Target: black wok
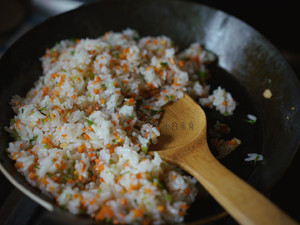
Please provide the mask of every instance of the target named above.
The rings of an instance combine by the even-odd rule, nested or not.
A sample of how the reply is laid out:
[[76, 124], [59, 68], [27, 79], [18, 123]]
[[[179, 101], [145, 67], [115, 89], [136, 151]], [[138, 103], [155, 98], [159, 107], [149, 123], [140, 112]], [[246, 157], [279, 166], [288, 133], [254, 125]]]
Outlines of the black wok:
[[[0, 85], [1, 95], [1, 109], [0, 117], [1, 127], [8, 125], [13, 113], [9, 105], [10, 97], [17, 94], [23, 96], [32, 87], [34, 82], [41, 74], [41, 67], [39, 59], [44, 53], [45, 48], [52, 47], [58, 40], [73, 38], [98, 37], [108, 30], [119, 31], [128, 27], [138, 30], [141, 36], [150, 35], [165, 35], [171, 37], [179, 48], [187, 47], [191, 42], [201, 42], [208, 49], [217, 54], [219, 60], [210, 68], [213, 76], [210, 82], [213, 87], [221, 85], [230, 91], [239, 103], [235, 117], [222, 117], [217, 113], [207, 110], [208, 122], [210, 128], [217, 119], [231, 125], [233, 134], [241, 139], [243, 143], [236, 151], [222, 160], [223, 164], [260, 191], [267, 192], [279, 179], [291, 161], [298, 147], [300, 138], [299, 122], [300, 114], [300, 85], [293, 71], [276, 49], [261, 35], [245, 23], [223, 12], [200, 5], [182, 1], [160, 0], [151, 1], [131, 0], [107, 0], [87, 5], [67, 13], [55, 17], [38, 26], [23, 36], [10, 48], [6, 52], [0, 62], [0, 72], [2, 80]], [[9, 180], [22, 191], [48, 209], [55, 211], [53, 219], [58, 223], [70, 223], [90, 224], [94, 222], [85, 216], [73, 216], [55, 206], [54, 201], [41, 194], [39, 190], [27, 184], [24, 178], [15, 169], [12, 161], [8, 158], [5, 150], [9, 141], [8, 135], [2, 128], [1, 133], [0, 169]], [[187, 222], [202, 223], [208, 220], [219, 218], [224, 215], [223, 211], [214, 200], [204, 193], [192, 206], [186, 219]], [[264, 157], [263, 162], [255, 164], [243, 162], [249, 152], [261, 153]], [[255, 114], [258, 118], [258, 122], [254, 126], [243, 122], [247, 114]], [[269, 99], [264, 98], [262, 94], [266, 88], [271, 89], [273, 96]]]

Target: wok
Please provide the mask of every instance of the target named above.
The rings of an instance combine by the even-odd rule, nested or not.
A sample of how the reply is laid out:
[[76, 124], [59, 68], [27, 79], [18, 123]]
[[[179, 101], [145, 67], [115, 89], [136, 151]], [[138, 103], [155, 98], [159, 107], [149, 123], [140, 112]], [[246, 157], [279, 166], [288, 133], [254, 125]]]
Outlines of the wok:
[[[34, 28], [23, 36], [10, 47], [3, 56], [0, 62], [0, 72], [2, 80], [0, 85], [1, 95], [1, 103], [0, 124], [1, 128], [8, 125], [13, 113], [9, 105], [10, 97], [17, 94], [23, 97], [41, 74], [42, 70], [39, 59], [44, 53], [45, 49], [51, 47], [58, 41], [62, 39], [91, 37], [96, 38], [109, 30], [120, 31], [128, 27], [135, 29], [143, 36], [150, 35], [165, 35], [171, 37], [177, 46], [183, 49], [193, 42], [199, 42], [218, 56], [218, 61], [210, 67], [212, 77], [210, 81], [212, 88], [221, 85], [231, 92], [239, 104], [234, 117], [222, 117], [214, 111], [206, 110], [209, 129], [217, 119], [230, 125], [234, 136], [240, 138], [243, 143], [238, 149], [220, 161], [227, 167], [243, 179], [259, 190], [266, 193], [280, 178], [291, 161], [298, 147], [300, 138], [299, 122], [300, 114], [300, 85], [293, 71], [284, 59], [271, 43], [255, 30], [240, 20], [221, 11], [197, 4], [183, 1], [159, 0], [146, 1], [136, 0], [106, 0], [95, 3], [85, 5], [77, 9], [52, 18]], [[89, 224], [93, 223], [92, 219], [82, 216], [74, 216], [56, 206], [53, 200], [44, 195], [36, 188], [30, 186], [14, 167], [5, 150], [10, 140], [7, 133], [2, 129], [0, 135], [0, 168], [2, 172], [17, 188], [47, 209], [53, 211], [55, 223], [72, 223]], [[203, 223], [217, 219], [225, 215], [220, 206], [203, 191], [201, 197], [193, 204], [186, 219], [186, 223]], [[243, 161], [251, 151], [264, 155], [264, 160], [256, 165]], [[253, 114], [258, 117], [258, 121], [254, 126], [243, 122], [247, 114]], [[267, 88], [271, 89], [273, 96], [269, 99], [264, 98], [262, 93]]]

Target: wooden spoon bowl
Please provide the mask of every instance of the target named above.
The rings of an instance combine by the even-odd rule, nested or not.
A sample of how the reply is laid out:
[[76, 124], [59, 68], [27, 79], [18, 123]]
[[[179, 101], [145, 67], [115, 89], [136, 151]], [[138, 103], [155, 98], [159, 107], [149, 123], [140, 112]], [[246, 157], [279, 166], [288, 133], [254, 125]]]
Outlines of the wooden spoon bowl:
[[276, 206], [261, 194], [237, 176], [227, 169], [213, 156], [208, 147], [206, 135], [206, 117], [204, 112], [200, 106], [191, 98], [187, 94], [179, 100], [164, 107], [165, 112], [159, 126], [161, 134], [159, 138], [158, 143], [151, 148], [152, 151], [158, 151], [161, 158], [184, 169], [196, 178], [202, 185], [236, 221], [242, 224], [261, 224], [265, 225], [286, 224], [297, 224], [295, 221], [285, 214]]

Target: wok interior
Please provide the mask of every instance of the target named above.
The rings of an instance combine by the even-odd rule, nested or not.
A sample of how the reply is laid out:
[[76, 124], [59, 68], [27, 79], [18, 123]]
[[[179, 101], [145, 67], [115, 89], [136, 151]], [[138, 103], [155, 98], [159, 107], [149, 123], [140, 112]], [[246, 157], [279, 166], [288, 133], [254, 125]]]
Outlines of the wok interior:
[[[150, 35], [156, 36], [163, 35], [171, 37], [176, 45], [183, 49], [193, 42], [199, 42], [218, 56], [218, 62], [211, 66], [212, 78], [210, 82], [213, 88], [220, 85], [230, 91], [239, 104], [234, 117], [221, 117], [218, 113], [211, 110], [205, 110], [208, 118], [208, 130], [217, 119], [232, 126], [232, 135], [242, 139], [242, 145], [234, 152], [223, 160], [224, 165], [257, 188], [261, 190], [266, 190], [273, 185], [283, 172], [292, 158], [298, 146], [299, 133], [295, 132], [296, 126], [291, 118], [288, 122], [284, 116], [289, 114], [290, 118], [299, 113], [297, 109], [292, 112], [288, 110], [299, 98], [299, 85], [293, 72], [275, 48], [263, 37], [250, 27], [237, 19], [220, 11], [188, 2], [159, 0], [151, 1], [129, 0], [118, 0], [116, 1], [106, 1], [84, 6], [79, 9], [53, 18], [38, 26], [21, 38], [6, 52], [0, 63], [0, 71], [4, 80], [1, 84], [1, 127], [7, 126], [13, 113], [8, 104], [12, 95], [17, 94], [23, 96], [33, 85], [42, 72], [39, 60], [46, 48], [54, 45], [58, 40], [72, 38], [96, 38], [108, 30], [120, 31], [128, 27], [135, 29], [143, 36]], [[187, 222], [194, 221], [214, 215], [222, 210], [214, 200], [205, 194], [194, 203], [187, 218]], [[12, 176], [27, 189], [44, 199], [52, 203], [53, 201], [28, 184], [13, 166], [13, 162], [9, 160], [5, 151], [9, 138], [6, 132], [1, 131], [1, 163]], [[265, 162], [255, 166], [243, 161], [248, 152], [258, 152], [264, 154]], [[258, 118], [258, 123], [254, 126], [241, 122], [247, 114], [255, 114]], [[262, 93], [266, 88], [272, 89], [274, 98], [268, 100], [263, 98]], [[65, 211], [60, 219], [75, 218]]]

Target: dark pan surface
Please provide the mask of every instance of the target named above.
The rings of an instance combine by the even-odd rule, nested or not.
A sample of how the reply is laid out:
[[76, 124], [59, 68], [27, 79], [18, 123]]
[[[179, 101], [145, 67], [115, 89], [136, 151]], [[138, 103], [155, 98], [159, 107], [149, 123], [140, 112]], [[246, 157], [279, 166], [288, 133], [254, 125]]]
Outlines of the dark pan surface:
[[[109, 30], [120, 31], [128, 27], [138, 30], [141, 36], [150, 35], [165, 35], [171, 37], [177, 46], [183, 49], [193, 42], [199, 42], [218, 56], [218, 62], [211, 66], [212, 78], [210, 82], [213, 87], [222, 86], [230, 91], [239, 103], [235, 116], [225, 118], [212, 111], [207, 110], [209, 128], [217, 120], [230, 124], [232, 128], [233, 135], [241, 139], [243, 143], [236, 151], [222, 161], [227, 167], [261, 191], [266, 191], [277, 181], [288, 166], [298, 148], [300, 137], [300, 85], [294, 73], [280, 54], [266, 39], [245, 23], [223, 12], [200, 5], [182, 1], [160, 0], [149, 1], [133, 0], [108, 0], [84, 6], [76, 10], [55, 17], [38, 26], [26, 34], [20, 39], [5, 53], [0, 62], [0, 73], [2, 80], [0, 85], [1, 97], [1, 109], [0, 117], [1, 127], [8, 125], [13, 113], [8, 104], [12, 96], [17, 94], [23, 96], [32, 87], [34, 82], [42, 72], [39, 59], [44, 53], [45, 48], [53, 46], [58, 40], [73, 38], [96, 38]], [[204, 196], [193, 204], [186, 222], [204, 221], [203, 219], [221, 213], [222, 209], [209, 196]], [[13, 176], [15, 180], [33, 193], [52, 204], [54, 202], [43, 195], [36, 189], [27, 184], [22, 176], [18, 174], [13, 166], [13, 162], [9, 160], [5, 152], [9, 139], [7, 134], [1, 129], [0, 156], [1, 164], [9, 174]], [[70, 223], [91, 224], [91, 220], [84, 217], [73, 216], [66, 212], [56, 208], [55, 217], [57, 221]], [[264, 162], [255, 164], [243, 162], [249, 152], [257, 152], [263, 154]], [[258, 116], [258, 122], [253, 126], [242, 122], [248, 113]], [[262, 94], [266, 88], [270, 88], [274, 96], [270, 99], [265, 99]]]

